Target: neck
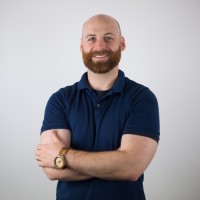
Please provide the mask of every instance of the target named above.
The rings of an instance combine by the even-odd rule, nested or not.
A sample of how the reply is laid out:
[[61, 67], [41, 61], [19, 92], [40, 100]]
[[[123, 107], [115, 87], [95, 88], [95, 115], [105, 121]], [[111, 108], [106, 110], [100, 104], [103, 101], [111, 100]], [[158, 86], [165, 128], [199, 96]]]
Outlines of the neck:
[[107, 90], [109, 90], [113, 86], [115, 81], [116, 81], [118, 74], [118, 67], [115, 67], [115, 68], [108, 72], [103, 74], [98, 74], [93, 72], [89, 70], [88, 71], [88, 80], [90, 85], [93, 89], [102, 91]]

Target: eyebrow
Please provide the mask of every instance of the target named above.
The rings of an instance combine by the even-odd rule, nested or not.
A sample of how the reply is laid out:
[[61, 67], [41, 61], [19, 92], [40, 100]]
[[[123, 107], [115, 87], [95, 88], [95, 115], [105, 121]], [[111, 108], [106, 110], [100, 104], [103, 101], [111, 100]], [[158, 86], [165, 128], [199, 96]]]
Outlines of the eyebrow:
[[[89, 34], [85, 36], [85, 38], [92, 37], [96, 36], [96, 34]], [[104, 36], [106, 36], [111, 35], [115, 37], [116, 36], [112, 33], [108, 32], [109, 33], [105, 33]]]
[[95, 34], [89, 34], [84, 37], [86, 38], [96, 36]]
[[104, 33], [104, 37], [106, 35], [111, 35], [115, 37], [115, 34], [109, 32], [105, 34]]

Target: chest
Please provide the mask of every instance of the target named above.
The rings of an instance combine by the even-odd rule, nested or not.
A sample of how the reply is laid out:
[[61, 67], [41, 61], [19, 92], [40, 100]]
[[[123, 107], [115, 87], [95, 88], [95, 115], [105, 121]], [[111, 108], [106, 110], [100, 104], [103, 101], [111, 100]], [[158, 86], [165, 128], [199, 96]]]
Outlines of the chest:
[[91, 93], [87, 93], [84, 95], [78, 95], [68, 103], [68, 119], [71, 129], [72, 138], [71, 141], [72, 148], [92, 151], [115, 150], [119, 148], [122, 135], [128, 113], [128, 105], [122, 96], [119, 94], [108, 95], [101, 99]]

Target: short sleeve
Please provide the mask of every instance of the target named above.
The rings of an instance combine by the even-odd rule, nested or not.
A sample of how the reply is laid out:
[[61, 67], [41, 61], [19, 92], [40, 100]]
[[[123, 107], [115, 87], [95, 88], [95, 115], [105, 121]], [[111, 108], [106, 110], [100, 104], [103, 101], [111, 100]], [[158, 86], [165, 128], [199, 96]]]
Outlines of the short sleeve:
[[41, 132], [52, 129], [70, 129], [70, 127], [67, 119], [66, 108], [66, 94], [64, 89], [65, 88], [61, 89], [52, 95], [49, 99], [46, 106], [45, 110], [43, 123], [41, 128]]
[[124, 132], [124, 133], [135, 134], [149, 137], [157, 141], [158, 142], [159, 141], [160, 133], [159, 111], [159, 109], [157, 99], [155, 95], [147, 88], [143, 90], [131, 104], [128, 117], [125, 125]]

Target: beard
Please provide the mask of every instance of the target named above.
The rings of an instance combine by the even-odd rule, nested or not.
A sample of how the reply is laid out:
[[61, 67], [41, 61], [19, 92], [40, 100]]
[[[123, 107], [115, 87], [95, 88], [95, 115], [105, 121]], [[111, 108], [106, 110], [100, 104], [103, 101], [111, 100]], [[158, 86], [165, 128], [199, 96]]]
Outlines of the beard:
[[[105, 49], [100, 51], [92, 51], [88, 53], [85, 52], [83, 48], [82, 55], [83, 61], [86, 67], [91, 70], [91, 71], [95, 73], [99, 73], [101, 74], [106, 73], [110, 71], [117, 66], [118, 66], [119, 63], [121, 58], [121, 48], [119, 47], [116, 51], [106, 50]], [[96, 56], [100, 56], [103, 55], [107, 55], [108, 57], [108, 59], [104, 61], [93, 61], [93, 57]]]

